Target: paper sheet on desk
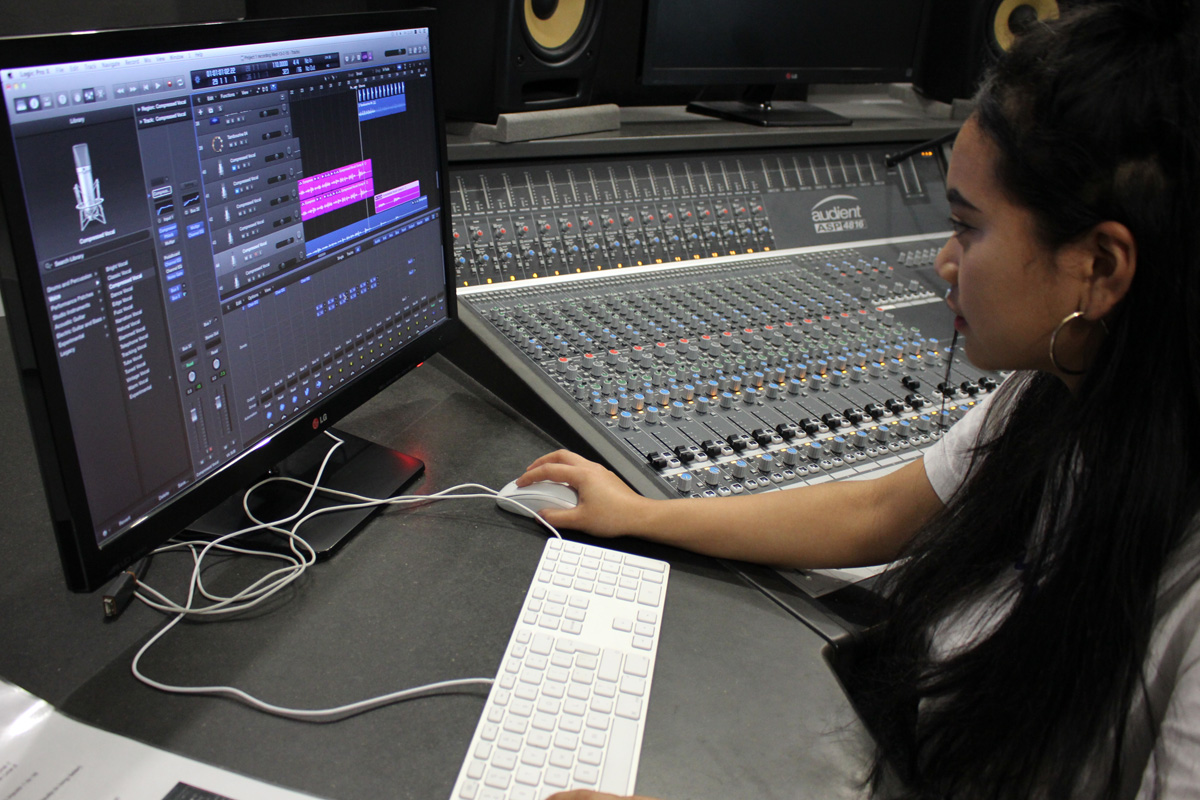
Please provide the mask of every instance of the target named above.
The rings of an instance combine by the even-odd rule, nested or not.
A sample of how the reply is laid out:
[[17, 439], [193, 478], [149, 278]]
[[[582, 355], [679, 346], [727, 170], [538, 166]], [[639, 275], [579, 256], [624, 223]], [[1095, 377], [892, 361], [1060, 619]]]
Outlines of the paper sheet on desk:
[[160, 750], [69, 719], [47, 703], [10, 684], [0, 681], [0, 798], [20, 800], [165, 800], [311, 800], [311, 796], [293, 792]]

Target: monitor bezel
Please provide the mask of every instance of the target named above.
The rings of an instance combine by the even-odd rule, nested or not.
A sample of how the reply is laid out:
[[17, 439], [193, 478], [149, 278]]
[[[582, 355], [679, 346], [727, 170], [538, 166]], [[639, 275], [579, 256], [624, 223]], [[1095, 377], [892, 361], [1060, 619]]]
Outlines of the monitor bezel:
[[188, 487], [101, 546], [96, 540], [67, 409], [67, 399], [52, 340], [52, 327], [41, 286], [31, 224], [19, 194], [20, 176], [6, 103], [0, 111], [4, 134], [0, 140], [0, 283], [11, 341], [66, 584], [73, 591], [89, 593], [181, 530], [210, 508], [236, 492], [428, 358], [462, 330], [456, 303], [445, 134], [438, 84], [441, 44], [434, 11], [421, 9], [274, 20], [238, 21], [20, 37], [0, 40], [3, 69], [207, 48], [401, 29], [429, 28], [441, 211], [439, 215], [447, 317], [409, 345], [384, 358]]
[[811, 84], [858, 84], [911, 82], [916, 59], [924, 44], [927, 17], [931, 13], [929, 0], [912, 0], [920, 6], [912, 57], [905, 66], [898, 65], [894, 68], [862, 67], [821, 67], [799, 63], [792, 66], [771, 67], [689, 66], [662, 66], [652, 58], [656, 32], [671, 24], [670, 16], [664, 13], [660, 4], [654, 0], [646, 1], [638, 60], [638, 81], [646, 86], [747, 86], [806, 87]]

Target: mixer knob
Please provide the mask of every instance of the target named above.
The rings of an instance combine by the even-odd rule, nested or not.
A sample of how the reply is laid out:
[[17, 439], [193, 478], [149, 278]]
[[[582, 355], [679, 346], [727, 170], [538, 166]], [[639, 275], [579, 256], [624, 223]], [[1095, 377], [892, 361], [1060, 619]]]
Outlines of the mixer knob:
[[749, 405], [755, 404], [758, 398], [758, 391], [752, 387], [745, 387], [742, 391], [742, 396], [743, 402]]
[[636, 393], [631, 396], [631, 401], [634, 411], [642, 411], [645, 406], [645, 396], [641, 393]]
[[923, 433], [928, 433], [932, 428], [932, 419], [927, 415], [921, 415], [916, 419], [915, 424], [917, 430]]
[[702, 415], [708, 413], [710, 406], [710, 399], [706, 396], [701, 396], [695, 400], [695, 409], [697, 414]]
[[776, 384], [773, 383], [768, 386], [766, 392], [768, 399], [775, 400], [780, 397], [780, 387]]
[[824, 456], [824, 450], [820, 442], [810, 442], [805, 448], [804, 454], [809, 460], [818, 461]]
[[621, 429], [631, 429], [633, 422], [633, 415], [628, 411], [621, 411], [618, 417], [618, 424]]
[[845, 452], [847, 447], [847, 443], [845, 437], [837, 436], [829, 441], [829, 448], [832, 453], [837, 454], [841, 454]]
[[646, 424], [651, 425], [656, 424], [659, 420], [659, 410], [657, 406], [651, 405], [646, 407], [644, 420]]
[[909, 420], [901, 420], [893, 426], [897, 437], [903, 440], [906, 440], [911, 436], [915, 435], [915, 428]]
[[783, 455], [782, 459], [785, 465], [790, 466], [794, 466], [799, 463], [801, 458], [799, 450], [794, 447], [790, 447], [783, 451]]
[[749, 472], [749, 467], [746, 461], [742, 459], [740, 459], [733, 463], [732, 472], [733, 476], [738, 479], [745, 478]]
[[693, 477], [691, 473], [685, 472], [680, 474], [676, 478], [676, 486], [681, 493], [688, 493], [692, 490], [693, 482]]
[[732, 408], [733, 404], [734, 396], [731, 392], [726, 391], [721, 394], [720, 401], [720, 406], [725, 409]]
[[850, 438], [850, 443], [853, 448], [857, 450], [866, 450], [870, 445], [870, 436], [866, 431], [860, 430], [853, 433]]
[[715, 466], [710, 466], [703, 474], [705, 483], [711, 486], [715, 486], [720, 483], [722, 476], [721, 470]]
[[685, 404], [679, 401], [676, 401], [671, 404], [671, 415], [673, 418], [680, 419], [684, 417], [686, 409]]
[[764, 474], [769, 474], [776, 469], [776, 463], [774, 457], [768, 453], [762, 455], [759, 459], [757, 465], [759, 471]]
[[875, 429], [874, 436], [875, 440], [881, 443], [886, 443], [892, 438], [893, 432], [889, 426], [885, 425], [882, 425]]

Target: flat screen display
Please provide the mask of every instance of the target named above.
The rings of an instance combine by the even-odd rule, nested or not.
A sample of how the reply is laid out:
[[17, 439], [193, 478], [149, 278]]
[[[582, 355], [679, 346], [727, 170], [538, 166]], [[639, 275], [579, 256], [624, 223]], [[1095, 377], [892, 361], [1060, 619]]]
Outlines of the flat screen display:
[[[169, 530], [176, 530], [242, 479], [283, 456], [435, 350], [457, 320], [446, 257], [448, 222], [443, 210], [444, 147], [434, 93], [430, 14], [408, 13], [213, 25], [12, 40], [0, 48], [4, 113], [0, 152], [0, 186], [12, 245], [0, 254], [5, 303], [69, 584], [88, 588]], [[238, 472], [207, 487], [209, 477]]]

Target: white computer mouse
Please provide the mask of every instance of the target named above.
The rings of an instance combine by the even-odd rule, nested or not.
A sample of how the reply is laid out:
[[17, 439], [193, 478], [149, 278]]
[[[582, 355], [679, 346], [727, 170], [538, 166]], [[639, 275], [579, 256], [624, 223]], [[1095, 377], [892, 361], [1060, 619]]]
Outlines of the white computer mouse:
[[[497, 497], [497, 504], [501, 509], [524, 516], [529, 517], [546, 508], [569, 509], [575, 507], [578, 502], [578, 496], [575, 490], [565, 484], [553, 482], [538, 482], [519, 488], [514, 480], [503, 487]], [[522, 504], [517, 505], [509, 500]]]

